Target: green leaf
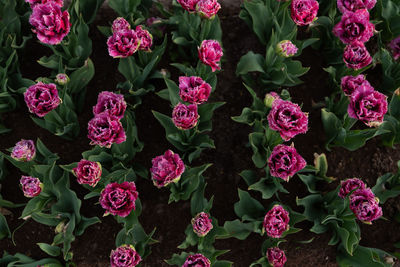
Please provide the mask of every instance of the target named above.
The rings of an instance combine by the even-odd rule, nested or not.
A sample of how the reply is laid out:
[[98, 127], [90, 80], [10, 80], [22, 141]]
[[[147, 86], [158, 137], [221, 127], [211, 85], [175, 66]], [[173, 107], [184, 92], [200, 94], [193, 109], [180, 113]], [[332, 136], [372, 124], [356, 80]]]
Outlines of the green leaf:
[[252, 221], [261, 219], [265, 214], [265, 210], [261, 203], [251, 197], [249, 193], [245, 191], [238, 189], [239, 197], [240, 200], [236, 203], [235, 202], [234, 208], [236, 215], [243, 220], [248, 220]]
[[378, 249], [365, 247], [358, 245], [354, 252], [352, 256], [341, 250], [337, 253], [336, 260], [340, 267], [366, 267], [364, 266], [373, 267], [388, 267], [393, 265], [385, 262], [385, 257], [390, 255], [384, 251]]
[[0, 213], [0, 240], [7, 237], [11, 237], [11, 233], [7, 223], [6, 219], [4, 215]]
[[241, 57], [236, 70], [236, 75], [242, 75], [246, 74], [250, 72], [258, 72], [265, 73], [265, 65], [264, 58], [263, 56], [259, 54], [255, 54], [251, 51], [250, 50], [247, 54]]
[[229, 236], [232, 237], [236, 238], [240, 240], [245, 240], [251, 233], [255, 231], [256, 227], [260, 226], [258, 224], [254, 222], [244, 223], [237, 219], [233, 221], [226, 221], [224, 225], [224, 229], [228, 232]]
[[77, 94], [85, 87], [86, 87], [91, 80], [94, 76], [95, 70], [94, 65], [91, 59], [89, 58], [88, 58], [83, 66], [71, 73], [70, 77], [70, 81], [67, 86], [69, 95], [70, 94]]
[[168, 89], [169, 98], [172, 105], [175, 106], [179, 103], [180, 103], [180, 98], [179, 94], [180, 90], [178, 86], [171, 80], [166, 78], [164, 79]]
[[43, 251], [49, 255], [54, 257], [58, 257], [59, 256], [61, 252], [61, 248], [56, 246], [52, 246], [48, 244], [44, 243], [37, 243], [37, 244], [40, 248]]

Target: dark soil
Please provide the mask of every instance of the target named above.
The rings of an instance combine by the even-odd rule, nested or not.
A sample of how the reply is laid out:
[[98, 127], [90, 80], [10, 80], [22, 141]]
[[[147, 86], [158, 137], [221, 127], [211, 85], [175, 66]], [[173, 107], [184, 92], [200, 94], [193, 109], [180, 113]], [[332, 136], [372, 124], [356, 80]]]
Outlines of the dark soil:
[[[234, 203], [238, 201], [237, 188], [248, 189], [238, 174], [245, 169], [255, 169], [251, 159], [251, 150], [246, 147], [251, 128], [231, 121], [231, 117], [239, 115], [243, 108], [250, 105], [251, 100], [240, 79], [234, 75], [239, 58], [250, 50], [264, 52], [256, 37], [237, 15], [239, 2], [235, 4], [221, 9], [221, 18], [225, 54], [222, 72], [218, 76], [218, 87], [209, 101], [225, 101], [227, 103], [214, 113], [212, 137], [215, 141], [216, 149], [204, 151], [201, 158], [191, 165], [199, 165], [207, 161], [214, 164], [206, 172], [207, 182], [206, 195], [215, 197], [212, 214], [222, 225], [224, 221], [236, 219], [233, 209]], [[315, 153], [326, 153], [330, 166], [328, 175], [340, 179], [359, 177], [372, 186], [381, 174], [396, 171], [396, 163], [400, 158], [400, 150], [382, 147], [377, 140], [371, 140], [362, 148], [353, 153], [337, 147], [328, 153], [324, 148], [324, 135], [320, 118], [320, 111], [312, 108], [313, 102], [321, 101], [331, 92], [327, 85], [328, 76], [321, 68], [323, 56], [317, 51], [307, 48], [300, 58], [304, 65], [312, 68], [303, 78], [304, 84], [289, 90], [295, 103], [303, 103], [303, 110], [309, 112], [310, 128], [307, 134], [296, 137], [294, 141], [300, 154], [311, 164]], [[96, 102], [98, 92], [105, 90], [114, 90], [121, 77], [117, 69], [117, 61], [108, 56], [105, 37], [96, 29], [96, 25], [105, 25], [116, 16], [111, 11], [102, 10], [91, 29], [91, 37], [93, 41], [93, 60], [96, 70], [95, 78], [89, 83], [84, 112], [78, 116], [82, 131], [75, 141], [66, 141], [40, 128], [30, 118], [27, 108], [23, 105], [16, 111], [3, 116], [6, 126], [13, 129], [11, 133], [0, 136], [0, 148], [3, 152], [21, 139], [41, 139], [48, 148], [60, 156], [62, 164], [80, 161], [82, 151], [90, 149], [86, 128], [87, 123], [92, 117], [91, 108]], [[149, 180], [139, 179], [137, 186], [143, 206], [143, 212], [139, 219], [147, 232], [157, 228], [154, 238], [160, 242], [152, 246], [152, 253], [144, 262], [143, 266], [167, 266], [163, 260], [171, 257], [173, 253], [181, 253], [176, 247], [185, 239], [184, 230], [191, 220], [189, 202], [168, 204], [169, 190], [157, 189]], [[88, 228], [82, 236], [76, 238], [72, 245], [76, 266], [108, 266], [110, 251], [115, 248], [115, 237], [121, 227], [111, 216], [101, 217], [104, 212], [96, 200], [82, 201], [82, 214], [86, 216], [98, 216], [103, 222]], [[136, 117], [140, 138], [145, 144], [144, 150], [136, 155], [135, 160], [149, 169], [153, 157], [173, 148], [165, 139], [164, 130], [151, 113], [152, 109], [168, 114], [172, 111], [168, 103], [150, 92], [136, 111]], [[303, 231], [289, 237], [281, 246], [286, 252], [288, 260], [286, 266], [336, 266], [335, 253], [336, 247], [327, 245], [331, 234], [315, 235], [306, 230], [312, 225], [304, 223]], [[372, 226], [362, 225], [362, 245], [379, 248], [389, 252], [397, 251], [392, 244], [400, 240], [400, 233], [393, 218], [400, 210], [398, 197], [383, 204], [385, 220], [377, 220]], [[35, 258], [47, 257], [35, 244], [39, 242], [51, 243], [54, 235], [54, 229], [29, 220], [14, 234], [15, 247], [10, 239], [0, 241], [0, 250], [12, 253], [20, 252]], [[233, 261], [235, 266], [246, 266], [261, 257], [261, 245], [266, 238], [253, 234], [243, 242], [235, 239], [219, 240], [215, 244], [218, 249], [231, 249], [220, 258]], [[50, 51], [32, 40], [28, 45], [36, 53], [27, 53], [21, 60], [22, 71], [25, 77], [33, 79], [50, 74], [48, 70], [39, 66], [35, 61]], [[18, 185], [20, 172], [8, 164], [9, 175], [3, 180], [1, 194], [5, 199], [18, 203], [26, 201]], [[282, 196], [282, 201], [296, 210], [301, 211], [295, 204], [295, 198], [307, 195], [306, 188], [296, 176], [285, 187], [291, 194]], [[6, 216], [12, 232], [24, 221], [18, 219], [22, 209], [11, 209], [11, 214]], [[82, 200], [86, 190], [71, 178], [71, 186]], [[164, 57], [162, 67], [170, 70], [168, 59]], [[313, 237], [314, 241], [308, 244], [297, 243]], [[261, 201], [266, 206], [275, 199]], [[159, 84], [157, 90], [163, 89], [165, 85]], [[261, 199], [260, 195], [251, 193], [255, 197]], [[332, 186], [338, 186], [336, 181]]]

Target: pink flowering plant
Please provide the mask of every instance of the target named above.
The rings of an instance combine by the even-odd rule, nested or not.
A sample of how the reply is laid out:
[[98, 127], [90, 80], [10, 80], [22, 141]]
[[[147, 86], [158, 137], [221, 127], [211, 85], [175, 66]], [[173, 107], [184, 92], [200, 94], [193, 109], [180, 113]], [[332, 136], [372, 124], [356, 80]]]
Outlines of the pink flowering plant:
[[38, 243], [39, 247], [45, 252], [53, 256], [58, 256], [63, 255], [64, 260], [68, 261], [72, 259], [71, 244], [75, 237], [81, 235], [87, 227], [100, 221], [97, 217], [88, 218], [80, 214], [81, 201], [77, 196], [75, 192], [70, 189], [69, 178], [69, 174], [60, 168], [56, 163], [58, 157], [49, 151], [39, 139], [36, 144], [37, 154], [34, 161], [26, 162], [19, 162], [5, 155], [8, 160], [22, 171], [27, 174], [22, 176], [20, 180], [21, 188], [24, 195], [31, 198], [24, 208], [20, 217], [26, 220], [30, 218], [40, 223], [55, 227], [55, 236], [52, 244], [42, 243]]
[[68, 83], [58, 86], [49, 79], [45, 78], [38, 78], [39, 82], [28, 87], [24, 93], [24, 100], [29, 112], [33, 114], [31, 117], [34, 122], [41, 127], [46, 129], [56, 135], [70, 140], [76, 137], [79, 133], [79, 125], [75, 106], [68, 92]]
[[235, 212], [239, 219], [225, 222], [224, 227], [227, 232], [228, 236], [243, 240], [247, 238], [252, 232], [263, 235], [267, 238], [262, 245], [263, 257], [252, 264], [255, 264], [263, 262], [267, 262], [266, 254], [269, 247], [276, 247], [282, 242], [283, 242], [286, 235], [295, 233], [302, 230], [293, 226], [307, 218], [305, 216], [292, 210], [287, 206], [276, 203], [271, 204], [269, 209], [265, 209], [261, 203], [250, 195], [248, 191], [243, 191], [239, 189], [239, 201], [235, 205]]
[[[155, 111], [152, 113], [163, 126], [165, 130], [167, 140], [179, 150], [184, 152], [183, 158], [191, 161], [199, 156], [204, 149], [214, 147], [213, 141], [206, 132], [212, 131], [212, 126], [211, 119], [215, 110], [223, 105], [223, 102], [209, 103], [207, 101], [209, 96], [212, 92], [216, 85], [215, 74], [209, 72], [201, 67], [197, 69], [190, 67], [186, 67], [180, 64], [174, 64], [177, 68], [186, 73], [186, 76], [180, 76], [178, 85], [172, 80], [165, 78], [167, 88], [157, 94], [162, 98], [169, 101], [173, 107], [172, 113], [170, 117]], [[200, 75], [198, 76], [196, 69], [200, 71]], [[205, 70], [204, 74], [201, 70]]]
[[137, 25], [130, 16], [134, 14], [142, 14], [137, 10], [124, 10], [120, 1], [111, 1], [110, 6], [120, 14], [125, 14], [120, 17], [115, 18], [111, 27], [103, 26], [98, 27], [101, 32], [107, 37], [108, 54], [115, 59], [119, 59], [118, 71], [127, 79], [123, 82], [120, 82], [117, 86], [126, 96], [130, 96], [133, 100], [133, 106], [141, 104], [141, 97], [149, 92], [154, 90], [152, 79], [161, 78], [162, 74], [156, 68], [165, 50], [167, 42], [167, 38], [155, 39], [152, 34], [153, 29], [148, 27], [143, 24]]
[[[197, 247], [197, 251], [205, 255], [209, 255], [208, 258], [210, 262], [214, 262], [218, 264], [222, 264], [222, 262], [231, 266], [232, 263], [228, 261], [221, 261], [217, 260], [216, 257], [225, 253], [226, 251], [216, 249], [213, 245], [216, 239], [223, 239], [229, 237], [225, 229], [221, 226], [219, 226], [216, 218], [212, 216], [211, 210], [213, 202], [213, 196], [210, 200], [204, 197], [204, 193], [206, 186], [204, 179], [201, 179], [196, 190], [193, 194], [190, 201], [191, 203], [191, 212], [192, 218], [185, 230], [186, 239], [177, 247], [180, 249], [186, 249], [190, 247]], [[187, 253], [181, 253], [180, 255], [174, 254], [171, 259], [167, 260], [167, 263], [171, 265], [177, 264], [187, 258]]]
[[[283, 86], [294, 86], [303, 82], [298, 78], [307, 73], [308, 68], [302, 66], [301, 62], [292, 58], [300, 55], [305, 48], [317, 41], [317, 39], [307, 39], [303, 41], [296, 40], [297, 32], [297, 27], [290, 17], [289, 6], [290, 2], [285, 2], [269, 0], [267, 1], [245, 1], [241, 11], [240, 16], [258, 37], [260, 41], [266, 48], [265, 56], [254, 52], [250, 51], [241, 58], [237, 66], [236, 74], [241, 76], [245, 83], [253, 88], [259, 85], [266, 86], [273, 89]], [[253, 73], [257, 73], [256, 79], [254, 79]]]
[[173, 3], [172, 12], [169, 12], [168, 20], [166, 22], [172, 33], [172, 42], [178, 47], [172, 56], [176, 58], [178, 56], [189, 62], [193, 61], [196, 57], [198, 48], [200, 47], [203, 40], [215, 40], [219, 42], [222, 40], [222, 31], [218, 14], [221, 6], [218, 0], [180, 0]]
[[[344, 179], [336, 189], [330, 192], [323, 194], [309, 190], [311, 194], [303, 198], [297, 200], [297, 205], [305, 207], [303, 215], [315, 225], [309, 230], [319, 234], [330, 230], [333, 234], [329, 244], [339, 244], [340, 252], [341, 257], [349, 257], [345, 255], [351, 255], [358, 254], [357, 249], [363, 249], [359, 244], [361, 236], [360, 228], [356, 219], [363, 223], [370, 224], [382, 216], [382, 210], [379, 204], [379, 196], [384, 196], [384, 201], [398, 190], [393, 187], [396, 182], [398, 174], [387, 174], [377, 180], [377, 185], [370, 189], [362, 178], [356, 178]], [[383, 189], [382, 184], [388, 182], [388, 189]], [[341, 234], [344, 232], [348, 233], [345, 235]]]
[[[15, 0], [11, 2], [6, 2], [0, 3], [0, 10], [6, 10], [7, 16], [3, 15], [0, 24], [1, 31], [0, 40], [0, 50], [3, 55], [0, 60], [0, 114], [12, 111], [17, 107], [18, 101], [14, 92], [18, 90], [20, 86], [20, 81], [21, 73], [19, 65], [19, 51], [24, 49], [29, 36], [25, 36], [25, 32], [20, 24], [24, 22], [24, 20], [20, 14], [29, 12], [28, 9], [20, 9], [18, 4]], [[2, 124], [3, 119], [0, 119], [0, 133], [5, 133], [11, 131]]]

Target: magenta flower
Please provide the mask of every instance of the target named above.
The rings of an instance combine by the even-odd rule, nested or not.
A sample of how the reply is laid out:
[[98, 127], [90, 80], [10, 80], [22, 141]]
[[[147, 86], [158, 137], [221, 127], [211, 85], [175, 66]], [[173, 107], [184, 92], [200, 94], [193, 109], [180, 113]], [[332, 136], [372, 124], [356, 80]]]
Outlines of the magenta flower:
[[116, 249], [111, 251], [110, 257], [110, 261], [111, 267], [133, 267], [138, 265], [141, 260], [141, 256], [136, 252], [135, 248], [131, 245], [124, 244]]
[[153, 38], [149, 31], [145, 30], [142, 25], [140, 25], [135, 28], [135, 30], [136, 34], [140, 41], [139, 50], [145, 51], [147, 52], [151, 52], [151, 47], [153, 42]]
[[207, 235], [207, 233], [213, 229], [212, 220], [207, 213], [201, 212], [198, 214], [193, 218], [192, 218], [191, 222], [193, 229], [194, 232], [200, 237]]
[[366, 187], [365, 183], [361, 180], [357, 178], [353, 178], [349, 179], [343, 181], [342, 179], [341, 184], [338, 194], [342, 199], [346, 198], [353, 190], [358, 189], [365, 189]]
[[344, 44], [349, 44], [355, 41], [363, 42], [367, 42], [373, 35], [375, 29], [374, 24], [369, 21], [369, 12], [365, 9], [361, 9], [354, 12], [347, 11], [343, 14], [341, 20], [338, 24], [334, 26], [333, 30], [333, 34], [339, 38]]
[[113, 35], [108, 38], [107, 43], [109, 55], [115, 58], [124, 58], [128, 57], [132, 55], [139, 49], [140, 41], [135, 31], [125, 29], [127, 30], [121, 30], [113, 33]]
[[76, 168], [73, 168], [73, 173], [77, 178], [77, 182], [80, 184], [87, 184], [93, 187], [95, 187], [100, 180], [102, 172], [102, 167], [100, 163], [99, 162], [95, 162], [83, 159], [81, 159]]
[[200, 0], [199, 2], [198, 0], [196, 7], [196, 11], [203, 17], [208, 19], [212, 19], [217, 13], [221, 7], [217, 0]]
[[34, 142], [30, 140], [21, 139], [21, 141], [17, 142], [13, 148], [11, 153], [11, 157], [16, 160], [19, 161], [29, 161], [33, 160], [36, 154], [36, 150]]
[[222, 49], [218, 41], [214, 40], [203, 40], [200, 47], [198, 49], [198, 54], [199, 58], [204, 64], [209, 66], [211, 67], [213, 72], [216, 70], [220, 70], [221, 69], [219, 63], [220, 60], [223, 54]]
[[20, 180], [20, 183], [25, 197], [27, 197], [31, 198], [39, 195], [41, 192], [43, 185], [38, 178], [33, 177], [29, 176], [22, 176]]
[[289, 229], [289, 213], [280, 205], [276, 205], [269, 211], [268, 211], [264, 218], [263, 225], [263, 227], [266, 233], [269, 237], [276, 238], [280, 238], [283, 233], [284, 232]]
[[32, 13], [29, 19], [30, 24], [35, 28], [31, 30], [36, 34], [38, 39], [43, 43], [54, 45], [59, 44], [63, 39], [70, 31], [71, 24], [69, 20], [69, 14], [66, 10], [62, 12], [60, 6], [56, 2], [50, 1], [43, 4], [34, 5]]
[[88, 122], [88, 138], [91, 139], [90, 145], [98, 145], [104, 147], [110, 148], [113, 143], [119, 144], [125, 141], [126, 137], [125, 132], [121, 123], [116, 117], [112, 117], [105, 113], [102, 113], [97, 115], [92, 119]]
[[183, 9], [187, 10], [189, 12], [195, 12], [196, 10], [196, 6], [199, 1], [200, 0], [177, 0], [177, 2], [181, 5]]
[[25, 0], [25, 2], [29, 3], [31, 8], [33, 9], [36, 5], [40, 4], [44, 4], [50, 2], [52, 2], [56, 4], [61, 7], [63, 6], [63, 0]]
[[277, 44], [276, 49], [277, 54], [283, 57], [291, 57], [295, 55], [297, 53], [298, 49], [290, 40], [283, 40]]
[[274, 101], [271, 109], [267, 117], [269, 125], [271, 129], [279, 132], [283, 140], [287, 141], [299, 134], [306, 133], [308, 129], [308, 114], [301, 111], [301, 109], [298, 105], [291, 102], [279, 99]]
[[400, 58], [400, 36], [398, 36], [389, 43], [389, 47], [393, 55], [393, 58], [396, 60]]
[[124, 115], [127, 105], [122, 94], [117, 94], [112, 92], [106, 91], [102, 91], [98, 96], [97, 103], [93, 108], [93, 113], [95, 116], [102, 113], [105, 113], [118, 119], [122, 119]]
[[308, 25], [318, 18], [316, 17], [318, 12], [319, 6], [318, 2], [315, 0], [293, 0], [291, 3], [290, 8], [291, 12], [291, 17], [295, 24], [299, 26], [303, 26]]
[[193, 76], [188, 77], [184, 76], [179, 76], [179, 82], [180, 96], [182, 100], [188, 102], [192, 104], [201, 104], [207, 101], [210, 95], [212, 89], [210, 85], [204, 81], [201, 77]]
[[135, 210], [135, 202], [138, 197], [138, 193], [134, 182], [126, 182], [126, 181], [120, 184], [116, 183], [111, 183], [106, 186], [101, 193], [100, 200], [101, 205], [106, 211], [104, 215], [112, 214], [113, 215], [117, 215], [121, 217], [125, 217], [129, 215], [132, 210]]
[[343, 60], [347, 67], [350, 68], [357, 70], [362, 68], [368, 65], [372, 62], [372, 58], [369, 53], [365, 46], [362, 42], [360, 42], [356, 41], [346, 46], [344, 52], [343, 56]]
[[61, 98], [59, 98], [57, 89], [56, 85], [52, 83], [46, 84], [39, 82], [38, 83], [29, 87], [24, 94], [24, 99], [30, 112], [35, 114], [40, 117], [43, 117], [52, 110], [56, 108], [61, 102]]
[[272, 247], [274, 248], [268, 248], [266, 254], [269, 264], [274, 267], [283, 267], [287, 260], [286, 256], [283, 250], [282, 250], [277, 247]]
[[190, 255], [187, 257], [182, 267], [210, 267], [211, 265], [211, 264], [210, 260], [203, 255], [199, 253], [198, 254]]
[[342, 90], [346, 96], [350, 96], [358, 87], [364, 84], [366, 85], [364, 86], [370, 86], [369, 82], [366, 80], [364, 75], [363, 74], [359, 74], [361, 75], [353, 76], [350, 75], [342, 77], [341, 82], [341, 86]]
[[350, 196], [350, 208], [359, 220], [365, 223], [369, 224], [373, 221], [381, 217], [383, 213], [381, 208], [379, 205], [379, 201], [372, 192], [370, 188], [366, 188], [362, 189], [359, 189], [353, 192]]
[[344, 13], [348, 11], [354, 12], [359, 9], [371, 9], [375, 6], [376, 2], [376, 0], [337, 0], [337, 6], [340, 11], [340, 12]]
[[152, 178], [154, 185], [160, 188], [165, 186], [173, 182], [178, 182], [181, 176], [185, 169], [185, 166], [178, 154], [176, 154], [170, 150], [167, 150], [164, 154], [156, 157], [152, 159], [152, 166], [150, 170]]
[[193, 104], [186, 106], [185, 104], [179, 103], [174, 108], [172, 114], [172, 120], [175, 125], [178, 129], [185, 130], [190, 129], [196, 126], [199, 118], [197, 107], [197, 105]]
[[375, 91], [373, 87], [368, 84], [362, 84], [356, 89], [350, 97], [350, 102], [348, 108], [348, 113], [349, 117], [354, 118], [360, 120], [370, 127], [374, 127], [378, 126], [382, 123], [388, 108], [387, 97], [383, 94], [377, 91]]
[[131, 28], [129, 22], [122, 17], [119, 17], [115, 19], [112, 24], [112, 31], [113, 33], [124, 30], [130, 30]]
[[280, 178], [287, 181], [297, 172], [301, 170], [306, 166], [306, 162], [303, 157], [299, 155], [294, 147], [281, 144], [276, 146], [275, 146], [268, 160], [268, 165], [272, 176]]

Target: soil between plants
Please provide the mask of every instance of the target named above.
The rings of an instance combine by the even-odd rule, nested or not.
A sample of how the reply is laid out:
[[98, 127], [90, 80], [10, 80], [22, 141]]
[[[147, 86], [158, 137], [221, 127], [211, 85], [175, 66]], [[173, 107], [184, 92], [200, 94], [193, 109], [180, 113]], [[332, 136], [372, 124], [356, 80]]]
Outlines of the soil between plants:
[[[238, 174], [244, 169], [255, 169], [251, 159], [251, 151], [247, 146], [250, 127], [233, 122], [230, 117], [239, 115], [244, 107], [249, 106], [251, 102], [250, 96], [235, 73], [236, 66], [241, 56], [252, 50], [264, 55], [264, 49], [259, 43], [257, 38], [238, 16], [240, 1], [227, 2], [223, 3], [220, 15], [223, 32], [224, 60], [222, 66], [223, 70], [218, 76], [218, 85], [209, 102], [222, 101], [227, 103], [214, 113], [212, 137], [215, 141], [216, 149], [204, 151], [201, 158], [191, 164], [196, 166], [207, 162], [214, 163], [206, 172], [207, 182], [206, 195], [215, 197], [212, 213], [222, 225], [224, 221], [237, 219], [232, 208], [238, 200], [237, 187], [247, 191], [247, 187]], [[319, 109], [313, 109], [312, 105], [330, 94], [327, 75], [322, 69], [324, 56], [308, 47], [299, 58], [305, 66], [312, 67], [302, 79], [305, 84], [289, 89], [293, 101], [303, 105], [303, 110], [309, 112], [309, 130], [307, 134], [296, 137], [294, 142], [299, 152], [311, 165], [314, 153], [326, 153], [329, 164], [328, 175], [341, 179], [356, 177], [362, 178], [369, 186], [373, 186], [379, 176], [387, 172], [395, 172], [400, 155], [398, 147], [394, 149], [382, 147], [378, 140], [370, 140], [362, 149], [352, 152], [337, 147], [328, 152], [324, 149], [324, 138]], [[98, 93], [105, 90], [115, 90], [117, 83], [123, 79], [117, 69], [118, 61], [108, 56], [105, 37], [96, 29], [96, 25], [107, 25], [116, 15], [110, 10], [102, 9], [91, 29], [91, 38], [93, 42], [93, 53], [91, 57], [96, 69], [95, 78], [89, 83], [84, 112], [79, 117], [81, 132], [75, 141], [65, 141], [34, 124], [24, 102], [18, 110], [4, 115], [5, 124], [13, 132], [1, 136], [0, 148], [3, 152], [21, 139], [35, 139], [39, 137], [51, 151], [58, 153], [61, 165], [79, 161], [83, 151], [90, 149], [86, 126], [92, 115], [91, 109], [96, 102]], [[185, 239], [184, 230], [191, 220], [189, 202], [183, 202], [168, 204], [169, 190], [157, 189], [150, 180], [138, 179], [137, 186], [143, 206], [143, 212], [139, 219], [147, 232], [157, 228], [154, 238], [160, 242], [152, 246], [152, 254], [143, 262], [143, 266], [169, 266], [163, 261], [180, 252], [176, 247]], [[81, 213], [86, 216], [98, 216], [103, 222], [90, 227], [71, 244], [76, 266], [109, 266], [109, 252], [115, 248], [115, 237], [121, 227], [111, 216], [101, 217], [104, 211], [94, 199], [82, 201]], [[165, 139], [164, 129], [152, 115], [151, 109], [168, 115], [171, 111], [169, 104], [151, 92], [143, 98], [143, 102], [136, 111], [136, 119], [140, 139], [145, 142], [144, 150], [136, 155], [135, 160], [150, 169], [152, 158], [168, 149], [175, 149]], [[327, 245], [331, 234], [316, 235], [308, 231], [312, 224], [302, 222], [303, 231], [289, 236], [281, 246], [286, 252], [288, 260], [286, 266], [336, 266], [335, 247]], [[397, 251], [393, 244], [400, 241], [400, 233], [397, 229], [398, 225], [394, 220], [394, 215], [400, 211], [399, 197], [388, 201], [383, 205], [385, 220], [379, 220], [370, 225], [361, 225], [362, 235], [361, 245], [379, 248], [389, 252]], [[19, 252], [35, 258], [47, 257], [35, 243], [42, 242], [51, 243], [54, 235], [54, 229], [29, 220], [14, 233], [15, 247], [10, 239], [0, 240], [0, 251], [6, 251], [12, 254]], [[247, 266], [261, 257], [261, 244], [266, 238], [253, 234], [243, 241], [234, 239], [216, 240], [216, 248], [231, 250], [220, 258], [233, 261], [235, 266]], [[35, 41], [28, 43], [29, 51], [21, 57], [21, 66], [24, 77], [32, 79], [48, 75], [49, 71], [35, 62], [50, 51]], [[7, 163], [9, 173], [0, 188], [3, 198], [17, 203], [26, 202], [18, 184], [21, 173]], [[291, 193], [280, 195], [282, 202], [301, 212], [301, 208], [296, 207], [295, 198], [307, 196], [306, 186], [295, 176], [285, 187]], [[25, 221], [18, 219], [22, 209], [10, 209], [11, 214], [6, 216], [11, 232]], [[82, 200], [87, 191], [71, 178], [71, 187]], [[169, 64], [166, 53], [160, 67], [168, 69], [176, 81], [178, 75]], [[276, 199], [262, 200], [259, 194], [250, 192], [266, 206]], [[297, 243], [313, 237], [314, 241], [308, 244]], [[161, 83], [156, 83], [157, 91], [166, 87]], [[329, 189], [337, 186], [336, 180]]]

